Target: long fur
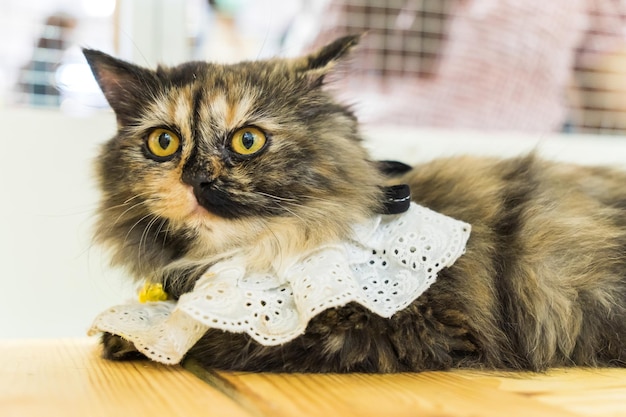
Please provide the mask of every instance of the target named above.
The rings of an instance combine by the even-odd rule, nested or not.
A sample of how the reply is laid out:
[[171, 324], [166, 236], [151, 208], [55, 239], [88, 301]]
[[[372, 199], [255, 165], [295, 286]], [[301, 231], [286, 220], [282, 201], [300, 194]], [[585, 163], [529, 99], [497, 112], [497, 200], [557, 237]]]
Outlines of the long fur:
[[[144, 69], [93, 50], [84, 51], [97, 79], [118, 118], [118, 134], [104, 145], [97, 163], [102, 194], [97, 239], [111, 250], [114, 264], [125, 267], [134, 279], [158, 281], [175, 298], [192, 289], [196, 279], [214, 262], [235, 250], [244, 250], [254, 267], [281, 267], [281, 260], [305, 249], [344, 236], [349, 225], [380, 210], [384, 184], [409, 183], [414, 201], [473, 225], [465, 256], [440, 273], [436, 283], [410, 306], [386, 320], [355, 304], [322, 312], [310, 322], [305, 334], [285, 345], [264, 348], [246, 335], [210, 330], [188, 354], [207, 368], [261, 371], [315, 372], [392, 372], [461, 367], [538, 370], [554, 366], [624, 366], [626, 362], [626, 173], [608, 168], [590, 168], [546, 162], [533, 155], [507, 160], [464, 157], [436, 161], [417, 167], [400, 176], [385, 176], [362, 148], [358, 124], [350, 109], [336, 102], [324, 87], [324, 77], [359, 39], [346, 36], [311, 55], [293, 60], [274, 60], [225, 65], [194, 62], [172, 68]], [[145, 139], [154, 128], [168, 128], [181, 137], [182, 147], [174, 159], [159, 162], [146, 157]], [[267, 133], [269, 145], [252, 158], [237, 158], [227, 144], [235, 129], [252, 125]], [[229, 212], [197, 202], [192, 178], [206, 178]], [[137, 356], [131, 344], [116, 336], [103, 336], [105, 356], [116, 360]]]

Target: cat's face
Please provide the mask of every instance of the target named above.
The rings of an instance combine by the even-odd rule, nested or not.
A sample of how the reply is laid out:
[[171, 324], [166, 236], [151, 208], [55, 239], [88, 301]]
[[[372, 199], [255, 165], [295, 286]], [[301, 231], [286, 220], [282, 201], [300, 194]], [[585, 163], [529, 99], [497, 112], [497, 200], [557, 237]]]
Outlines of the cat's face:
[[297, 251], [301, 246], [340, 236], [350, 224], [375, 210], [380, 200], [380, 177], [361, 146], [356, 120], [347, 108], [336, 103], [323, 88], [323, 77], [340, 57], [356, 42], [356, 38], [343, 38], [309, 56], [293, 60], [276, 60], [223, 65], [196, 62], [153, 71], [135, 66], [96, 51], [86, 50], [85, 54], [100, 85], [117, 116], [119, 133], [103, 146], [97, 165], [103, 195], [98, 232], [99, 239], [113, 249], [114, 261], [128, 267], [139, 278], [153, 274], [171, 261], [187, 258], [197, 260], [240, 247], [254, 248], [255, 256], [268, 260], [284, 252]]

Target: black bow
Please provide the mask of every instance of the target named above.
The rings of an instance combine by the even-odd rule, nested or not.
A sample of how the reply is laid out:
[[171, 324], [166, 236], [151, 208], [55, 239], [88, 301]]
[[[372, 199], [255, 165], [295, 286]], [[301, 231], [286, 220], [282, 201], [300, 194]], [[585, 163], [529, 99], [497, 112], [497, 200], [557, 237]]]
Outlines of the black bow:
[[[405, 184], [384, 187], [384, 203], [380, 214], [398, 214], [406, 212], [409, 208], [411, 200], [411, 194], [409, 186]], [[395, 177], [409, 172], [412, 168], [411, 166], [397, 161], [384, 160], [386, 161], [377, 161], [376, 163], [380, 171], [387, 176]]]
[[409, 186], [406, 184], [401, 184], [385, 187], [384, 188], [384, 192], [385, 198], [381, 214], [397, 214], [406, 212], [409, 208], [411, 200], [411, 194]]

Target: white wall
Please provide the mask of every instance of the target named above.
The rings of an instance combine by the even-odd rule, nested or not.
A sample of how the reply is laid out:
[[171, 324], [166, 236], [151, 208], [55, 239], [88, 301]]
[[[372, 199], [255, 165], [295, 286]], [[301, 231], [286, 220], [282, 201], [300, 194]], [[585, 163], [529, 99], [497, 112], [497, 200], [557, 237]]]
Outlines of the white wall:
[[609, 165], [626, 168], [626, 137], [618, 136], [568, 135], [540, 135], [515, 132], [487, 132], [459, 130], [415, 129], [401, 127], [382, 126], [374, 128], [364, 128], [364, 135], [369, 138], [368, 148], [379, 159], [399, 159], [411, 164], [430, 160], [439, 157], [467, 154], [486, 156], [509, 157], [535, 151], [547, 159], [586, 165]]
[[90, 237], [92, 214], [97, 201], [97, 193], [94, 189], [91, 162], [99, 143], [113, 135], [115, 119], [108, 113], [85, 119], [70, 118], [57, 112], [26, 110], [18, 111], [0, 110], [0, 123], [3, 133], [0, 138], [0, 300], [0, 337], [54, 337], [83, 335], [95, 313], [113, 303], [120, 301], [127, 293], [114, 272], [109, 269], [99, 250], [92, 247]]
[[188, 42], [187, 23], [186, 18], [187, 4], [178, 0], [118, 0], [119, 14], [119, 30], [118, 37], [120, 50], [119, 55], [123, 58], [141, 65], [154, 68], [158, 64], [172, 65], [181, 63], [190, 59], [191, 53]]
[[[0, 110], [0, 182], [0, 338], [49, 337], [82, 336], [97, 313], [111, 305], [123, 301], [132, 294], [132, 286], [122, 283], [121, 274], [108, 268], [106, 258], [99, 249], [91, 246], [90, 229], [98, 197], [94, 184], [91, 166], [99, 145], [114, 134], [115, 123], [113, 115], [105, 112], [85, 119], [73, 118], [51, 111], [18, 110]], [[532, 137], [521, 135], [380, 128], [365, 130], [372, 139], [369, 145], [377, 157], [413, 162], [456, 153], [476, 153], [492, 155], [515, 155], [537, 147], [547, 157], [593, 164], [605, 162], [626, 167], [626, 138], [562, 137]]]

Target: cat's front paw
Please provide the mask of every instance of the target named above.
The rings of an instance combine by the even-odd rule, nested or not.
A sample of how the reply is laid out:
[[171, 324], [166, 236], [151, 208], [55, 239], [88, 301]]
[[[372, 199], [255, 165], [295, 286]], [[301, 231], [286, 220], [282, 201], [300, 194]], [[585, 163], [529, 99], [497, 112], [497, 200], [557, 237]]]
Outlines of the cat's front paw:
[[138, 351], [132, 342], [128, 341], [120, 336], [104, 332], [101, 339], [102, 349], [103, 347], [102, 355], [105, 359], [119, 361], [137, 360], [148, 359]]

